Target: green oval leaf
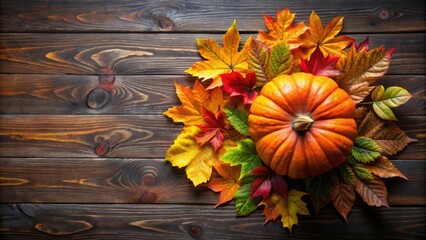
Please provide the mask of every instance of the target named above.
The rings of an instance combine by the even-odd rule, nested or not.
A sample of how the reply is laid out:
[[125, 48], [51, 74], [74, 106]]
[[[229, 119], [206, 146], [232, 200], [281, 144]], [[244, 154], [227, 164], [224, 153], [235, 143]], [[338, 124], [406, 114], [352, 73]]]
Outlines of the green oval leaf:
[[373, 101], [373, 108], [380, 118], [387, 120], [397, 120], [391, 109], [399, 106], [407, 102], [411, 98], [411, 94], [405, 89], [401, 87], [393, 86], [386, 89], [381, 85], [374, 89], [371, 95]]

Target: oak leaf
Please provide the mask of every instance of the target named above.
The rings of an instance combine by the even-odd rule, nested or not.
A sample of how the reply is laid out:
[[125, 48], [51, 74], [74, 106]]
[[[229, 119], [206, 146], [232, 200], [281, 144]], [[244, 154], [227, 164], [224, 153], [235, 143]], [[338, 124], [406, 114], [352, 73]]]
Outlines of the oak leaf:
[[374, 177], [373, 179], [362, 179], [356, 178], [355, 184], [355, 188], [356, 190], [363, 200], [366, 203], [370, 206], [372, 206], [381, 207], [379, 206], [389, 207], [389, 205], [387, 201], [387, 191], [386, 187], [384, 183], [379, 177], [375, 176]]
[[197, 142], [195, 138], [201, 131], [195, 126], [192, 126], [184, 129], [174, 142], [174, 144], [168, 149], [165, 160], [169, 161], [172, 165], [180, 168], [185, 167], [186, 174], [195, 186], [206, 182], [210, 179], [213, 165], [219, 160], [219, 154], [216, 153], [211, 145], [200, 146]]
[[298, 221], [297, 214], [304, 215], [309, 215], [309, 212], [306, 206], [306, 203], [302, 201], [301, 197], [307, 194], [293, 189], [289, 191], [287, 200], [283, 198], [277, 194], [273, 194], [265, 201], [264, 201], [259, 205], [265, 205], [263, 213], [266, 219], [265, 224], [270, 221], [275, 221], [281, 214], [281, 220], [284, 228], [288, 228], [291, 234], [292, 228], [294, 225], [298, 225]]
[[295, 14], [290, 12], [289, 7], [281, 11], [277, 11], [277, 19], [276, 19], [265, 14], [264, 17], [267, 29], [270, 31], [266, 33], [259, 31], [257, 39], [262, 42], [267, 46], [271, 48], [283, 42], [289, 45], [290, 49], [296, 48], [302, 44], [299, 38], [299, 36], [305, 32], [309, 28], [302, 22], [293, 25]]
[[186, 72], [203, 80], [211, 79], [213, 80], [207, 89], [211, 89], [222, 85], [220, 74], [232, 72], [239, 72], [244, 73], [248, 71], [247, 54], [247, 46], [245, 46], [239, 51], [238, 51], [241, 38], [237, 28], [236, 22], [235, 20], [222, 38], [223, 48], [218, 45], [213, 39], [203, 39], [205, 40], [197, 39], [196, 41], [199, 53], [206, 60], [197, 62], [190, 67]]
[[347, 223], [347, 217], [352, 208], [353, 207], [356, 196], [355, 195], [355, 190], [354, 186], [345, 183], [337, 180], [336, 184], [332, 190], [330, 195], [330, 199], [333, 204], [335, 208], [341, 215], [345, 220]]
[[408, 180], [406, 176], [399, 171], [388, 158], [384, 156], [381, 156], [374, 161], [374, 162], [364, 165], [365, 168], [371, 173], [381, 178], [385, 178], [398, 177]]
[[206, 186], [215, 192], [220, 192], [219, 200], [216, 205], [216, 207], [224, 203], [231, 201], [234, 197], [234, 195], [240, 187], [240, 183], [239, 180], [240, 176], [241, 166], [231, 166], [225, 163], [220, 162], [215, 165], [215, 169], [222, 178], [217, 178], [210, 181]]
[[389, 156], [393, 155], [402, 150], [410, 143], [418, 140], [416, 140], [409, 137], [392, 121], [385, 121], [379, 118], [374, 112], [370, 111], [365, 108], [357, 108], [356, 111], [355, 120], [357, 121], [358, 131], [358, 135], [370, 138], [374, 140], [378, 144], [382, 150], [382, 154]]

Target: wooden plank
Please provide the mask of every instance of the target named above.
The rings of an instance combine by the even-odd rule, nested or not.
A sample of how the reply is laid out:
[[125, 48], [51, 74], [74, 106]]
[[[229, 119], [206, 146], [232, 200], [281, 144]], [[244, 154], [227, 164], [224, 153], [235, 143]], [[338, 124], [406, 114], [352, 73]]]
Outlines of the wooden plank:
[[[98, 74], [105, 70], [112, 69], [115, 75], [132, 75], [145, 74], [176, 75], [184, 74], [185, 70], [200, 59], [195, 42], [195, 38], [211, 38], [221, 42], [222, 34], [172, 34], [168, 33], [150, 34], [111, 34], [101, 33], [81, 34], [35, 33], [31, 34], [8, 33], [0, 35], [0, 73], [53, 74]], [[394, 54], [388, 74], [426, 74], [426, 69], [418, 66], [426, 66], [426, 49], [424, 43], [425, 33], [403, 34], [375, 34], [370, 36], [371, 47], [377, 47], [383, 44], [388, 48], [396, 47], [397, 51]], [[366, 35], [352, 34], [358, 41], [365, 39]], [[244, 34], [243, 40], [247, 38], [248, 34]]]
[[[146, 158], [163, 158], [167, 150], [179, 133], [182, 126], [173, 123], [163, 115], [42, 115], [2, 115], [0, 119], [0, 157], [96, 157], [100, 156], [113, 157]], [[398, 125], [411, 137], [420, 140], [411, 144], [403, 151], [391, 158], [398, 159], [424, 159], [426, 152], [425, 116], [399, 116]]]
[[[185, 172], [176, 168], [172, 168], [170, 164], [161, 159], [80, 159], [76, 158], [56, 159], [0, 158], [0, 202], [5, 203], [31, 202], [36, 203], [135, 203], [216, 204], [219, 195], [203, 187], [194, 188], [191, 182], [186, 179]], [[394, 160], [393, 162], [401, 172], [409, 178], [407, 182], [401, 179], [387, 179], [388, 194], [388, 201], [391, 206], [419, 206], [426, 205], [426, 161], [408, 160]]]
[[426, 26], [424, 21], [425, 5], [422, 1], [405, 1], [403, 5], [399, 0], [389, 1], [377, 1], [361, 0], [354, 3], [350, 1], [328, 1], [324, 0], [306, 1], [289, 0], [284, 2], [271, 0], [257, 1], [253, 0], [245, 1], [233, 1], [219, 0], [206, 2], [200, 1], [175, 0], [171, 1], [139, 1], [135, 0], [125, 1], [95, 1], [73, 0], [55, 2], [49, 1], [1, 0], [0, 5], [0, 30], [6, 32], [62, 31], [121, 32], [126, 31], [136, 32], [159, 31], [221, 31], [229, 26], [233, 20], [237, 19], [241, 30], [248, 31], [264, 30], [263, 14], [275, 16], [276, 11], [289, 7], [291, 11], [296, 12], [296, 22], [302, 21], [307, 22], [312, 9], [316, 11], [325, 22], [336, 16], [345, 16], [344, 31], [349, 32], [395, 32], [422, 31], [426, 30]]
[[[278, 239], [291, 237], [288, 230], [283, 228], [280, 221], [273, 222], [263, 225], [264, 219], [259, 209], [247, 217], [236, 218], [233, 206], [220, 207], [216, 209], [212, 206], [196, 205], [169, 205], [161, 204], [139, 205], [135, 204], [127, 205], [102, 205], [86, 204], [82, 205], [68, 204], [14, 204], [8, 205], [0, 204], [0, 232], [3, 237], [9, 239], [56, 239], [60, 237], [68, 239], [192, 239]], [[300, 225], [293, 228], [293, 237], [299, 239], [425, 239], [426, 207], [398, 207], [388, 209], [382, 208], [355, 208], [349, 215], [349, 224], [345, 223], [335, 210], [330, 209], [322, 211], [318, 216], [300, 216]]]
[[[173, 76], [148, 75], [130, 76], [115, 76], [113, 83], [106, 86], [102, 83], [103, 77], [88, 75], [44, 75], [22, 74], [0, 74], [0, 113], [7, 114], [122, 114], [130, 115], [149, 114], [161, 114], [173, 105], [181, 105], [176, 97], [173, 81], [183, 85], [192, 87], [194, 80], [188, 76], [177, 75]], [[394, 110], [398, 116], [415, 115], [425, 115], [425, 99], [426, 79], [424, 75], [387, 75], [376, 84], [382, 84], [387, 87], [396, 85], [406, 88], [414, 97], [406, 104]]]

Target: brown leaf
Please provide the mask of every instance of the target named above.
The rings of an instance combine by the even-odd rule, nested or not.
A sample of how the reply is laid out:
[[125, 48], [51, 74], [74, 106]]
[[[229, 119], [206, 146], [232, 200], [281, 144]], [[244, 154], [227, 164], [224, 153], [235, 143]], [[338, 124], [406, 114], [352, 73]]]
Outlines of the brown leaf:
[[331, 201], [336, 210], [340, 213], [347, 223], [347, 216], [348, 214], [351, 210], [353, 206], [355, 199], [355, 190], [354, 186], [345, 183], [340, 181], [337, 181], [337, 183], [331, 193], [330, 198]]
[[365, 168], [371, 173], [382, 178], [400, 177], [406, 180], [408, 180], [406, 176], [399, 171], [392, 163], [388, 158], [384, 156], [381, 156], [378, 158], [373, 162], [369, 164], [364, 165]]
[[389, 206], [388, 202], [387, 201], [387, 191], [386, 187], [384, 183], [379, 177], [375, 176], [374, 177], [373, 179], [364, 179], [362, 180], [358, 178], [356, 178], [355, 184], [355, 188], [358, 193], [362, 198], [364, 202], [368, 204], [370, 206], [374, 206], [378, 207], [383, 206], [388, 208]]
[[409, 143], [416, 141], [418, 141], [409, 137], [392, 121], [386, 121], [379, 118], [375, 113], [364, 108], [357, 108], [355, 118], [357, 122], [358, 128], [358, 135], [370, 138], [374, 140], [382, 149], [382, 153], [389, 156], [395, 154], [400, 151], [404, 149], [407, 145]]

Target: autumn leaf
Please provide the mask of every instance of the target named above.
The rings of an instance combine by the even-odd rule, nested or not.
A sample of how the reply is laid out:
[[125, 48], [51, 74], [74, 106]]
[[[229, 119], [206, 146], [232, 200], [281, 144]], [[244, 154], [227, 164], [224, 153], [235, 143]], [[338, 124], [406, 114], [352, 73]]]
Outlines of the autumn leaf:
[[385, 185], [383, 181], [378, 177], [374, 176], [374, 178], [369, 180], [362, 180], [358, 178], [356, 178], [355, 184], [355, 188], [356, 190], [363, 200], [366, 203], [370, 206], [372, 206], [381, 207], [379, 206], [389, 207], [389, 205], [387, 201], [387, 190]]
[[370, 138], [364, 137], [359, 137], [354, 141], [354, 145], [350, 153], [350, 154], [356, 162], [361, 163], [366, 163], [374, 161], [377, 157], [381, 156], [381, 154], [382, 150], [376, 142]]
[[245, 136], [249, 136], [248, 116], [248, 114], [244, 111], [232, 108], [225, 108], [224, 111], [231, 125], [241, 134]]
[[297, 214], [304, 215], [309, 215], [309, 212], [306, 206], [306, 203], [302, 201], [301, 197], [307, 194], [306, 193], [291, 189], [288, 194], [288, 198], [284, 199], [279, 195], [274, 193], [267, 200], [262, 202], [260, 205], [265, 205], [263, 213], [266, 219], [265, 224], [270, 221], [274, 221], [280, 216], [284, 228], [288, 228], [291, 234], [292, 228], [294, 225], [298, 225], [298, 221]]
[[269, 48], [262, 44], [251, 38], [248, 41], [249, 48], [248, 51], [248, 59], [249, 69], [255, 73], [257, 77], [257, 86], [263, 86], [267, 82], [278, 76], [289, 73], [293, 66], [293, 58], [290, 51], [289, 46], [285, 43], [279, 43], [271, 48]]
[[330, 199], [333, 204], [335, 208], [341, 215], [345, 220], [347, 223], [347, 217], [352, 208], [353, 207], [356, 196], [355, 195], [355, 190], [354, 186], [345, 183], [340, 181], [336, 181], [336, 184], [332, 190], [330, 194]]
[[217, 202], [216, 207], [222, 204], [230, 201], [234, 198], [234, 194], [236, 193], [240, 186], [239, 180], [240, 176], [241, 166], [231, 166], [228, 164], [223, 163], [215, 164], [215, 169], [222, 178], [217, 178], [210, 181], [206, 186], [215, 192], [220, 192], [218, 203]]
[[320, 76], [325, 76], [329, 77], [338, 76], [340, 73], [340, 71], [336, 69], [336, 65], [339, 58], [340, 57], [333, 57], [329, 56], [325, 57], [322, 53], [318, 47], [317, 47], [311, 56], [309, 60], [304, 58], [301, 62], [301, 66], [300, 64], [301, 71], [315, 75]]
[[212, 83], [209, 85], [208, 90], [222, 85], [220, 75], [225, 73], [236, 72], [244, 73], [248, 71], [247, 54], [247, 46], [244, 46], [241, 51], [238, 51], [241, 38], [237, 28], [236, 22], [235, 20], [228, 30], [224, 35], [222, 39], [223, 44], [223, 48], [218, 45], [213, 39], [203, 39], [205, 40], [198, 39], [196, 40], [199, 53], [206, 60], [198, 62], [191, 66], [186, 72], [203, 80], [213, 79]]
[[251, 179], [245, 179], [245, 180], [242, 184], [241, 182], [241, 186], [235, 194], [234, 196], [235, 200], [235, 204], [236, 214], [238, 216], [246, 216], [253, 212], [255, 210], [256, 210], [260, 201], [259, 198], [250, 198], [250, 194], [252, 183], [251, 184]]
[[190, 126], [192, 127], [185, 128], [181, 134], [177, 138], [172, 146], [168, 149], [165, 160], [169, 161], [172, 165], [180, 168], [184, 167], [188, 178], [196, 186], [209, 180], [211, 175], [213, 166], [219, 159], [219, 157], [216, 153], [211, 145], [200, 146], [196, 141], [195, 137], [201, 132], [196, 126]]
[[406, 135], [394, 122], [390, 121], [385, 121], [381, 119], [373, 112], [369, 111], [365, 108], [357, 108], [355, 118], [357, 122], [358, 130], [358, 135], [370, 138], [374, 140], [378, 144], [382, 150], [382, 154], [390, 156], [393, 155], [402, 150], [407, 146], [407, 144], [418, 140], [416, 140], [411, 138]]
[[276, 193], [284, 199], [287, 199], [287, 189], [288, 191], [287, 183], [283, 177], [276, 174], [268, 168], [263, 166], [258, 166], [250, 172], [255, 176], [255, 178], [252, 185], [250, 198], [254, 198], [260, 196], [264, 202], [269, 197], [272, 192]]
[[337, 180], [337, 177], [333, 171], [318, 176], [310, 177], [305, 180], [306, 189], [313, 204], [317, 214], [329, 201], [330, 195], [332, 190], [336, 184]]
[[375, 161], [365, 165], [364, 166], [369, 172], [381, 178], [385, 178], [398, 177], [408, 180], [406, 176], [399, 171], [388, 158], [384, 156], [380, 156], [380, 157], [375, 160]]
[[348, 164], [343, 164], [339, 166], [338, 170], [340, 174], [339, 174], [345, 183], [349, 184], [350, 185], [354, 185], [355, 183], [355, 174], [352, 168], [353, 167]]
[[201, 124], [207, 124], [203, 112], [203, 108], [204, 108], [215, 113], [221, 109], [223, 109], [225, 102], [223, 98], [223, 94], [222, 90], [218, 88], [210, 91], [206, 90], [200, 83], [201, 82], [196, 81], [192, 90], [188, 87], [183, 86], [175, 83], [176, 91], [178, 97], [182, 105], [173, 107], [168, 109], [164, 114], [169, 117], [173, 119], [174, 122], [182, 122], [186, 127], [191, 126], [195, 126]]
[[381, 118], [387, 120], [397, 120], [391, 108], [397, 107], [407, 102], [411, 98], [411, 94], [405, 89], [401, 87], [393, 86], [386, 89], [381, 85], [378, 85], [373, 91], [371, 95], [373, 102], [373, 108], [377, 115]]
[[221, 74], [220, 76], [222, 80], [223, 86], [223, 90], [228, 93], [229, 93], [231, 97], [237, 96], [241, 96], [243, 99], [243, 104], [251, 104], [257, 96], [258, 94], [254, 89], [256, 86], [256, 74], [252, 73], [246, 73], [246, 77], [242, 76], [239, 72], [234, 72], [226, 74]]
[[318, 47], [324, 56], [328, 56], [341, 57], [347, 54], [342, 50], [350, 45], [354, 40], [354, 39], [343, 35], [337, 36], [341, 30], [343, 25], [343, 17], [334, 17], [324, 28], [319, 16], [313, 11], [310, 16], [308, 26], [310, 29], [300, 36], [300, 40], [304, 43], [300, 47], [301, 53], [300, 51], [299, 55], [301, 59], [309, 59], [313, 52]]
[[276, 19], [265, 14], [264, 17], [267, 29], [270, 31], [266, 33], [259, 31], [257, 38], [260, 41], [270, 48], [271, 48], [283, 42], [289, 45], [290, 49], [296, 48], [302, 44], [299, 38], [299, 36], [305, 32], [309, 28], [302, 22], [298, 23], [294, 25], [293, 22], [296, 15], [290, 12], [289, 7], [281, 11], [277, 11], [277, 19]]
[[374, 177], [363, 164], [355, 164], [352, 168], [355, 174], [361, 179], [366, 180], [370, 180], [374, 178]]
[[387, 73], [394, 49], [389, 50], [385, 50], [383, 46], [375, 49], [368, 50], [368, 48], [362, 48], [358, 53], [356, 46], [352, 45], [346, 56], [342, 56], [337, 63], [337, 69], [343, 73], [334, 79], [338, 83], [339, 87], [346, 91], [351, 97], [354, 103], [360, 103], [368, 96], [373, 88], [369, 86]]
[[253, 140], [249, 139], [244, 139], [236, 142], [238, 146], [234, 147], [226, 148], [226, 152], [221, 158], [222, 161], [230, 164], [231, 166], [240, 165], [242, 166], [240, 178], [247, 176], [251, 171], [257, 167], [262, 165], [262, 162], [257, 154], [255, 146]]
[[225, 137], [225, 126], [224, 119], [225, 117], [223, 112], [221, 111], [216, 115], [212, 112], [204, 108], [202, 109], [205, 120], [208, 124], [202, 124], [196, 125], [202, 132], [195, 137], [197, 142], [202, 146], [208, 142], [210, 142], [216, 152], [222, 145], [224, 141]]

